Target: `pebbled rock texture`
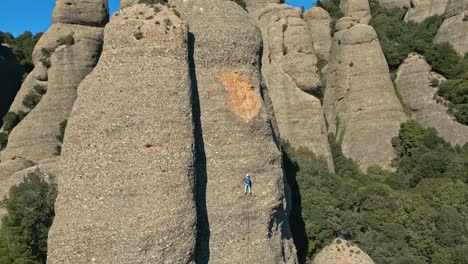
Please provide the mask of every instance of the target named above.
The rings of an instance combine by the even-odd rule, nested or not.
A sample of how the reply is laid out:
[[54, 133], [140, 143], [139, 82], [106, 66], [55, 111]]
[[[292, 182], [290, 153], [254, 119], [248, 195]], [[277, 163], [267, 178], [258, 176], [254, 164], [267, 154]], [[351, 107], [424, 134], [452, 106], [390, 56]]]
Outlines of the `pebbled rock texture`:
[[456, 122], [447, 112], [447, 108], [433, 100], [437, 91], [437, 87], [431, 87], [431, 83], [432, 79], [440, 80], [442, 77], [431, 71], [431, 66], [425, 61], [424, 57], [418, 54], [410, 54], [399, 68], [397, 74], [396, 83], [405, 105], [411, 112], [412, 118], [416, 121], [426, 126], [435, 128], [439, 134], [452, 144], [464, 145], [468, 140], [468, 127]]
[[398, 134], [401, 123], [407, 120], [402, 107], [394, 91], [387, 64], [379, 43], [375, 30], [370, 26], [362, 24], [357, 24], [350, 19], [345, 17], [337, 21], [337, 30], [335, 34], [327, 72], [327, 85], [324, 98], [324, 107], [330, 133], [334, 133], [341, 144], [343, 151], [346, 156], [355, 160], [364, 171], [371, 165], [379, 165], [390, 170], [390, 164], [395, 155], [390, 140]]
[[[283, 52], [285, 38], [283, 30], [286, 26], [286, 31], [290, 29], [289, 20], [291, 16], [298, 15], [297, 10], [285, 5], [272, 4], [267, 6], [256, 16], [257, 22], [262, 32], [264, 43], [263, 52], [262, 71], [265, 83], [268, 88], [268, 92], [271, 98], [280, 133], [282, 139], [288, 140], [295, 147], [304, 147], [308, 148], [318, 155], [322, 156], [327, 160], [330, 170], [334, 171], [332, 158], [327, 139], [327, 131], [323, 111], [320, 101], [315, 97], [303, 91], [297, 84], [284, 68], [284, 61], [287, 59]], [[302, 36], [303, 45], [309, 40], [305, 32]], [[312, 75], [316, 74], [314, 70], [310, 70], [307, 74]], [[299, 19], [299, 16], [294, 16], [295, 20]]]
[[53, 14], [53, 23], [77, 24], [81, 25], [99, 27], [103, 27], [109, 20], [109, 15], [108, 0], [56, 0], [56, 5]]
[[468, 0], [450, 0], [447, 6], [446, 15], [445, 13], [446, 18], [440, 27], [437, 34], [434, 39], [434, 43], [441, 43], [446, 42], [450, 43], [461, 56], [464, 56], [468, 51]]
[[311, 38], [316, 55], [326, 60], [328, 60], [330, 50], [332, 41], [331, 30], [331, 25], [332, 19], [328, 12], [322, 8], [314, 5], [311, 9], [305, 12], [304, 17], [309, 29]]
[[412, 3], [408, 11], [405, 16], [404, 21], [413, 21], [419, 23], [423, 21], [427, 18], [434, 15], [442, 15], [445, 11], [449, 0], [411, 0], [410, 2]]
[[[198, 126], [196, 133], [199, 157], [197, 177], [198, 239], [196, 263], [297, 263], [295, 249], [289, 229], [287, 195], [288, 188], [281, 166], [281, 154], [276, 143], [277, 139], [272, 130], [272, 121], [268, 114], [266, 102], [261, 97], [260, 83], [261, 79], [260, 69], [261, 35], [254, 22], [242, 8], [234, 2], [219, 0], [177, 0], [172, 2], [190, 26], [193, 47], [192, 80], [196, 85], [200, 108]], [[243, 178], [247, 172], [251, 174], [253, 182], [253, 195], [243, 195]]]
[[341, 0], [340, 2], [340, 6], [339, 6], [345, 17], [353, 17], [358, 19], [359, 23], [366, 24], [368, 24], [371, 18], [371, 13], [370, 9], [369, 2], [368, 0]]
[[339, 238], [334, 240], [331, 244], [322, 249], [315, 257], [312, 264], [374, 264], [373, 260], [364, 252], [357, 246], [351, 242]]
[[0, 126], [3, 126], [3, 116], [7, 113], [9, 108], [15, 97], [21, 85], [22, 76], [25, 72], [23, 66], [19, 64], [11, 49], [8, 46], [0, 44], [0, 81], [1, 85], [0, 92]]
[[195, 246], [195, 218], [193, 160], [193, 124], [190, 98], [191, 92], [187, 54], [187, 24], [179, 19], [172, 11], [159, 5], [157, 14], [152, 6], [140, 4], [126, 8], [115, 14], [105, 30], [105, 43], [102, 57], [94, 70], [80, 85], [78, 98], [70, 118], [60, 163], [59, 194], [55, 205], [56, 216], [49, 234], [48, 249], [48, 263], [192, 263]]

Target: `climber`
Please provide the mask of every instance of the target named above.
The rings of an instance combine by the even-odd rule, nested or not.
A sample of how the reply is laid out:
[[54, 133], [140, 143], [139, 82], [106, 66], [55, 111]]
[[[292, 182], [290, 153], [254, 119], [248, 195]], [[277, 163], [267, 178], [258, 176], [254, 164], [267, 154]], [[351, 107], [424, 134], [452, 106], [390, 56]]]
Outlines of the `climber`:
[[252, 182], [250, 177], [247, 173], [244, 179], [244, 194], [248, 194], [247, 193], [248, 190], [250, 195], [252, 194], [251, 187], [252, 189]]

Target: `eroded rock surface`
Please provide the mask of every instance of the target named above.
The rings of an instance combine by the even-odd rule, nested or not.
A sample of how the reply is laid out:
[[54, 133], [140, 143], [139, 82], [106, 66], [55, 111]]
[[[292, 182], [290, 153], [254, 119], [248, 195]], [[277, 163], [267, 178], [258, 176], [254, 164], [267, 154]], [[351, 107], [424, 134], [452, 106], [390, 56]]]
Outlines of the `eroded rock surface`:
[[468, 52], [468, 0], [449, 0], [445, 14], [446, 18], [440, 27], [437, 34], [434, 39], [434, 42], [439, 43], [447, 42], [451, 44], [460, 55], [463, 56]]
[[[261, 35], [254, 22], [240, 6], [230, 1], [208, 0], [177, 0], [172, 2], [180, 13], [182, 18], [188, 21], [193, 38], [193, 52], [192, 78], [196, 80], [200, 107], [200, 129], [197, 134], [200, 154], [205, 156], [199, 160], [197, 181], [198, 231], [197, 263], [298, 263], [289, 228], [286, 193], [287, 188], [281, 166], [281, 155], [275, 141], [277, 137], [273, 133], [266, 103], [261, 97], [260, 85], [261, 77], [259, 67], [260, 63]], [[243, 195], [243, 178], [247, 172], [251, 174], [253, 182], [253, 195]]]
[[382, 7], [390, 9], [393, 8], [407, 9], [410, 8], [412, 0], [378, 0], [379, 3]]
[[[263, 36], [264, 44], [263, 51], [262, 72], [273, 106], [281, 137], [282, 138], [289, 141], [295, 148], [304, 147], [308, 148], [318, 155], [322, 156], [327, 160], [330, 170], [333, 171], [333, 163], [327, 139], [327, 130], [321, 105], [318, 99], [302, 90], [284, 68], [285, 54], [283, 53], [284, 41], [284, 28], [289, 29], [288, 20], [291, 16], [295, 16], [295, 21], [299, 18], [297, 10], [286, 5], [272, 4], [264, 7], [264, 9], [253, 15], [257, 20]], [[314, 67], [309, 67], [310, 71], [303, 74], [315, 75]], [[303, 46], [309, 39], [304, 32], [303, 39]]]
[[402, 107], [394, 91], [393, 85], [389, 75], [389, 70], [375, 31], [370, 25], [358, 24], [351, 19], [344, 17], [337, 22], [337, 30], [335, 34], [327, 72], [327, 86], [324, 99], [324, 108], [329, 127], [329, 132], [335, 134], [342, 147], [344, 154], [357, 162], [364, 171], [369, 165], [379, 165], [385, 168], [390, 168], [391, 161], [394, 157], [394, 151], [390, 140], [398, 134], [401, 123], [407, 120]]
[[172, 11], [159, 5], [159, 13], [151, 6], [139, 4], [124, 9], [113, 16], [105, 31], [105, 42], [103, 54], [96, 68], [80, 85], [78, 98], [70, 118], [60, 163], [59, 194], [55, 205], [56, 216], [49, 234], [48, 249], [48, 263], [192, 263], [195, 247], [195, 218], [193, 162], [194, 158], [193, 149], [194, 140], [191, 101], [191, 92], [187, 54], [187, 24], [179, 19]]
[[411, 54], [398, 69], [396, 83], [405, 105], [412, 113], [412, 118], [423, 125], [434, 128], [438, 131], [439, 135], [443, 137], [452, 144], [464, 145], [468, 140], [468, 126], [463, 125], [455, 121], [454, 118], [447, 113], [447, 108], [433, 100], [437, 91], [437, 87], [432, 87], [431, 83], [434, 78], [438, 82], [443, 78], [435, 73], [431, 72], [431, 66], [425, 61], [424, 57], [418, 54]]
[[316, 55], [326, 60], [328, 60], [330, 50], [332, 41], [331, 30], [331, 25], [332, 19], [328, 12], [322, 8], [314, 5], [311, 9], [305, 12], [304, 17], [309, 29], [311, 38]]
[[371, 18], [371, 14], [370, 10], [369, 1], [367, 0], [341, 0], [340, 3], [340, 8], [344, 15], [344, 16], [357, 18], [359, 22], [359, 23], [368, 24]]
[[76, 24], [89, 26], [102, 27], [109, 21], [109, 15], [108, 0], [57, 0], [55, 8], [53, 14], [53, 22], [55, 23]]
[[357, 246], [351, 242], [339, 238], [334, 240], [331, 244], [322, 249], [315, 257], [312, 264], [374, 264], [373, 260], [364, 252]]
[[411, 5], [404, 19], [406, 21], [414, 21], [419, 23], [425, 20], [425, 19], [434, 15], [442, 15], [445, 11], [449, 0], [411, 0]]

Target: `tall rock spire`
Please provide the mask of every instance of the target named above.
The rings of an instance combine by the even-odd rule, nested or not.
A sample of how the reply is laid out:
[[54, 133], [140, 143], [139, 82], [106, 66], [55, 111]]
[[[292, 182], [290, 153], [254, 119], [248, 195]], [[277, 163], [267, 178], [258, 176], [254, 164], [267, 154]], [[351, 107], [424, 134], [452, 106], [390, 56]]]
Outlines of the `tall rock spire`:
[[[262, 98], [260, 65], [261, 43], [261, 34], [254, 22], [242, 8], [234, 2], [218, 0], [177, 0], [172, 2], [181, 14], [182, 18], [188, 21], [192, 35], [191, 43], [193, 48], [192, 80], [196, 81], [200, 110], [200, 120], [198, 133], [199, 152], [203, 159], [199, 160], [197, 178], [198, 234], [197, 263], [296, 263], [297, 259], [288, 221], [288, 187], [282, 171], [281, 156], [277, 143], [277, 139], [272, 130], [273, 123], [267, 111], [267, 104]], [[248, 172], [251, 176], [253, 183], [253, 195], [243, 195], [243, 178]]]
[[105, 43], [101, 58], [95, 69], [79, 87], [80, 92], [69, 121], [60, 164], [59, 193], [55, 206], [56, 216], [49, 234], [48, 249], [48, 263], [87, 263], [117, 263], [121, 264], [140, 263], [193, 263], [195, 244], [195, 217], [193, 164], [194, 160], [193, 146], [194, 142], [187, 40], [187, 24], [177, 17], [174, 11], [160, 5], [137, 4], [126, 8], [115, 14], [105, 30]]

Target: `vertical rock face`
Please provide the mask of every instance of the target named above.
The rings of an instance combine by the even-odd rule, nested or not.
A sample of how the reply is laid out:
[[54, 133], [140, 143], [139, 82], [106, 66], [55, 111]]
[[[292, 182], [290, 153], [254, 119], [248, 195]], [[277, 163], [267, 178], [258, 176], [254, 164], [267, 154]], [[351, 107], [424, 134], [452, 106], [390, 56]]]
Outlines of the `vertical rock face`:
[[[59, 133], [59, 124], [67, 119], [76, 98], [77, 87], [84, 77], [91, 72], [98, 60], [102, 47], [102, 36], [103, 28], [75, 24], [55, 23], [41, 38], [34, 49], [33, 56], [34, 69], [27, 77], [9, 110], [17, 113], [21, 111], [29, 114], [22, 120], [10, 134], [7, 147], [2, 154], [2, 160], [8, 160], [16, 156], [20, 156], [37, 162], [56, 155], [56, 147], [61, 144], [56, 138]], [[37, 90], [38, 86], [47, 91], [36, 106], [32, 109], [24, 105], [24, 99], [29, 95], [38, 96]], [[100, 13], [92, 13], [93, 17], [85, 12], [86, 19], [98, 21], [103, 16], [107, 15], [107, 10]], [[60, 13], [66, 10], [62, 8], [63, 2], [59, 0], [53, 15], [67, 17], [68, 13]], [[81, 6], [87, 7], [89, 1], [75, 1], [72, 5], [80, 10]], [[80, 22], [76, 20], [69, 22]]]
[[53, 13], [53, 22], [56, 23], [75, 24], [99, 27], [103, 26], [109, 21], [108, 0], [95, 0], [91, 1], [87, 0], [56, 0], [56, 6]]
[[327, 75], [327, 87], [325, 91], [324, 106], [326, 116], [329, 126], [329, 132], [334, 133], [342, 146], [345, 155], [355, 160], [364, 171], [369, 165], [379, 165], [388, 169], [394, 154], [390, 139], [398, 135], [400, 123], [405, 121], [406, 117], [402, 107], [396, 96], [389, 74], [389, 70], [376, 33], [371, 26], [359, 24], [351, 18], [345, 18], [338, 20], [330, 57]]
[[[327, 130], [320, 101], [315, 97], [305, 92], [290, 75], [285, 64], [288, 59], [283, 51], [286, 46], [288, 51], [298, 53], [296, 49], [312, 43], [308, 34], [303, 28], [298, 10], [283, 4], [272, 4], [266, 6], [261, 11], [252, 14], [257, 20], [263, 36], [264, 44], [263, 50], [262, 73], [272, 101], [281, 137], [289, 142], [295, 147], [307, 147], [315, 153], [322, 156], [327, 160], [330, 170], [333, 171], [333, 163], [327, 139]], [[303, 74], [316, 77], [308, 84], [318, 84], [319, 77], [316, 72], [316, 66], [312, 64], [313, 59], [302, 60], [310, 65], [304, 68], [310, 71], [303, 71]], [[288, 34], [288, 30], [298, 33], [294, 34]], [[306, 49], [313, 50], [309, 45]], [[295, 41], [289, 41], [293, 36]], [[300, 30], [295, 29], [297, 26]]]
[[328, 12], [322, 8], [317, 6], [314, 6], [304, 14], [304, 18], [309, 28], [310, 32], [311, 38], [315, 52], [315, 54], [319, 56], [324, 59], [328, 60], [330, 50], [332, 41], [331, 33], [331, 29], [330, 25], [332, 20]]
[[373, 260], [357, 246], [343, 239], [335, 239], [331, 244], [327, 246], [318, 253], [313, 260], [312, 264], [374, 264]]
[[19, 64], [14, 55], [9, 47], [0, 44], [0, 81], [1, 85], [0, 92], [0, 126], [4, 125], [3, 124], [3, 120], [1, 120], [7, 112], [13, 100], [21, 85], [21, 78], [25, 71], [23, 67]]
[[[177, 0], [173, 2], [184, 19], [188, 21], [193, 34], [194, 60], [192, 67], [192, 76], [196, 81], [199, 96], [201, 124], [198, 139], [203, 157], [198, 165], [199, 171], [197, 183], [197, 199], [199, 228], [198, 232], [197, 263], [296, 263], [296, 255], [289, 228], [285, 190], [287, 188], [281, 166], [281, 156], [271, 128], [271, 121], [260, 93], [260, 72], [261, 34], [246, 12], [234, 2], [218, 0]], [[243, 195], [243, 177], [247, 172], [253, 177], [253, 195]]]
[[358, 19], [359, 23], [366, 24], [368, 24], [371, 18], [371, 14], [370, 10], [369, 1], [367, 0], [341, 0], [340, 3], [340, 8], [344, 15], [348, 17], [353, 17]]
[[79, 96], [69, 121], [60, 165], [59, 194], [55, 205], [56, 216], [49, 235], [48, 252], [48, 263], [192, 263], [195, 244], [195, 208], [193, 196], [193, 145], [194, 141], [190, 99], [191, 93], [187, 55], [187, 26], [170, 10], [162, 6], [156, 7], [139, 4], [124, 9], [115, 15], [106, 28], [104, 51], [98, 65], [79, 87]]
[[393, 8], [407, 9], [411, 7], [411, 0], [378, 0], [379, 3], [382, 7], [390, 9]]
[[461, 56], [464, 56], [468, 51], [468, 0], [450, 0], [447, 6], [446, 14], [446, 18], [440, 27], [437, 34], [433, 40], [437, 43], [441, 43], [446, 42], [450, 43]]
[[434, 96], [437, 88], [431, 87], [431, 80], [441, 78], [431, 71], [431, 67], [420, 54], [411, 54], [398, 69], [396, 83], [402, 97], [405, 105], [412, 113], [412, 117], [418, 122], [426, 126], [435, 128], [439, 134], [451, 143], [462, 145], [468, 142], [468, 127], [456, 122], [447, 112], [447, 108], [434, 100]]
[[442, 15], [445, 11], [449, 0], [410, 0], [411, 5], [404, 19], [406, 21], [422, 22], [427, 18], [434, 15]]

